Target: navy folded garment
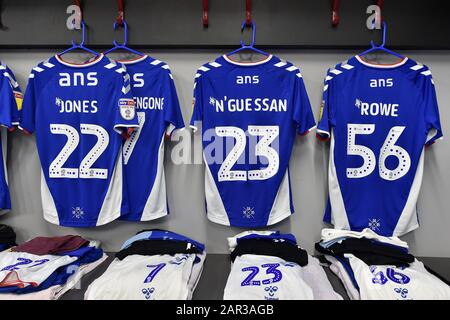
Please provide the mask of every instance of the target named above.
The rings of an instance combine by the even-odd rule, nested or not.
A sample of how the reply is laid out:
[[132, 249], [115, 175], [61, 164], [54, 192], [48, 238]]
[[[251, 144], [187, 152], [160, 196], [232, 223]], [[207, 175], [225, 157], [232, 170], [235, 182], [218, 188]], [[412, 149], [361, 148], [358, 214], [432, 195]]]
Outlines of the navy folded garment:
[[414, 256], [408, 253], [408, 249], [370, 239], [362, 238], [345, 238], [347, 239], [335, 243], [325, 248], [321, 244], [320, 242], [316, 244], [316, 250], [322, 253], [343, 258], [345, 254], [352, 254], [363, 261], [368, 265], [394, 265], [400, 267], [407, 267], [410, 263], [414, 262]]
[[134, 242], [126, 248], [116, 253], [116, 258], [122, 260], [131, 255], [141, 255], [146, 256], [159, 255], [170, 254], [168, 255], [183, 254], [199, 254], [203, 252], [202, 248], [198, 248], [194, 243], [188, 241], [168, 240], [140, 240]]
[[0, 224], [0, 251], [2, 251], [16, 245], [15, 240], [16, 242], [16, 235], [13, 229], [9, 226], [2, 224]]
[[134, 242], [144, 240], [167, 240], [180, 241], [189, 242], [195, 245], [201, 251], [205, 250], [205, 245], [194, 240], [179, 234], [170, 231], [158, 229], [146, 229], [140, 231], [134, 236], [125, 241], [121, 248], [121, 250], [125, 249], [132, 245]]
[[238, 238], [237, 239], [237, 243], [244, 240], [251, 239], [266, 239], [275, 241], [276, 240], [286, 241], [294, 245], [297, 245], [297, 241], [294, 235], [292, 234], [283, 234], [278, 231], [272, 233], [267, 235], [258, 234], [258, 233], [251, 234]]
[[294, 262], [301, 266], [306, 266], [308, 263], [308, 256], [307, 252], [297, 245], [287, 241], [281, 241], [278, 239], [272, 239], [265, 237], [263, 238], [252, 238], [242, 239], [238, 241], [238, 244], [231, 254], [231, 259], [233, 263], [237, 256], [238, 257], [246, 254], [274, 256], [290, 262]]

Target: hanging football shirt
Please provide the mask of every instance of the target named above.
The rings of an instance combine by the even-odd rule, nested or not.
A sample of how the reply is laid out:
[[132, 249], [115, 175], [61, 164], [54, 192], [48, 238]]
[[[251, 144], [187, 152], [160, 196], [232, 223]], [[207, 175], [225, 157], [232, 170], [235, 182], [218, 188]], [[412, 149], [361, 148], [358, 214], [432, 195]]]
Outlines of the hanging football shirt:
[[0, 158], [2, 164], [0, 167], [0, 214], [8, 212], [11, 208], [11, 203], [8, 185], [7, 166], [6, 167], [7, 155], [7, 131], [12, 131], [19, 122], [19, 110], [22, 105], [22, 94], [18, 83], [12, 71], [4, 64], [0, 62], [0, 101], [1, 105], [0, 114], [0, 124], [2, 127], [0, 134], [0, 145], [1, 149]]
[[123, 66], [114, 63], [100, 54], [96, 59], [84, 64], [72, 64], [64, 61], [57, 55], [33, 68], [26, 92], [21, 116], [20, 127], [28, 133], [36, 132], [36, 139], [39, 157], [41, 162], [41, 189], [44, 217], [49, 222], [63, 226], [78, 227], [91, 227], [105, 224], [119, 217], [121, 213], [122, 197], [122, 147], [123, 135], [138, 127], [134, 104], [130, 90], [130, 79]]
[[297, 67], [274, 56], [270, 55], [264, 60], [254, 63], [242, 63], [236, 62], [225, 56], [219, 58], [200, 67], [196, 75], [194, 93], [194, 107], [191, 124], [195, 131], [198, 127], [198, 123], [202, 123], [203, 154], [206, 165], [205, 174], [205, 193], [208, 219], [220, 224], [244, 227], [261, 227], [274, 224], [290, 216], [293, 211], [288, 165], [296, 134], [305, 134], [315, 127], [315, 123], [301, 73]]
[[333, 224], [338, 229], [361, 231], [367, 227], [384, 236], [402, 235], [419, 227], [416, 206], [422, 179], [424, 160], [424, 147], [431, 144], [442, 137], [442, 133], [434, 84], [430, 70], [425, 66], [407, 58], [393, 65], [377, 65], [366, 62], [363, 58], [356, 56], [328, 71], [325, 82], [321, 119], [317, 131], [322, 138], [331, 138], [329, 169], [329, 203], [324, 220]]
[[168, 65], [162, 61], [146, 56], [133, 60], [121, 61], [126, 67], [131, 79], [131, 90], [136, 106], [136, 111], [139, 122], [139, 127], [124, 144], [123, 153], [125, 176], [129, 202], [129, 211], [120, 217], [124, 220], [145, 221], [159, 218], [168, 214], [164, 168], [164, 142], [166, 134], [170, 136], [175, 129], [183, 128], [184, 124], [173, 79]]

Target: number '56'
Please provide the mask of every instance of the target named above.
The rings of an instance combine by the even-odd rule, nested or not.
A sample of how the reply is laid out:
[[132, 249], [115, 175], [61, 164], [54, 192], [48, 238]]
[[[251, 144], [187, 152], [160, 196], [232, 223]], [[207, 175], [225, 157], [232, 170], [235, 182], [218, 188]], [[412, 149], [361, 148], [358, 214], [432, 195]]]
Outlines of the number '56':
[[[411, 160], [407, 151], [403, 148], [395, 144], [405, 129], [405, 126], [393, 126], [390, 130], [380, 150], [378, 162], [379, 174], [382, 179], [391, 181], [399, 179], [405, 175], [409, 170], [411, 166]], [[353, 168], [347, 168], [346, 174], [348, 178], [362, 178], [368, 176], [375, 170], [376, 164], [375, 152], [366, 146], [355, 144], [356, 135], [371, 135], [375, 130], [375, 124], [347, 124], [347, 155], [359, 156], [363, 158], [363, 162], [362, 166]], [[388, 156], [395, 156], [398, 160], [398, 164], [396, 168], [392, 169], [387, 168], [385, 163]]]

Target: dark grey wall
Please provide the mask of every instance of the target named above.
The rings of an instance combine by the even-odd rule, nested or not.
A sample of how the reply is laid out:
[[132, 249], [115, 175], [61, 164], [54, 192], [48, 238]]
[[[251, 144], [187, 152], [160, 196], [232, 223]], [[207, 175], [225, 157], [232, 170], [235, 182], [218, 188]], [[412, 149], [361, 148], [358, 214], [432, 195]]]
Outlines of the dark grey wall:
[[[252, 17], [257, 26], [257, 39], [259, 45], [272, 47], [319, 48], [346, 48], [365, 47], [370, 39], [380, 39], [380, 31], [375, 34], [366, 29], [367, 7], [377, 2], [372, 0], [351, 0], [341, 1], [340, 10], [340, 25], [333, 29], [331, 22], [331, 0], [259, 0], [252, 2]], [[206, 30], [202, 25], [202, 2], [198, 0], [134, 0], [125, 2], [125, 17], [130, 27], [130, 44], [147, 48], [163, 48], [184, 47], [192, 48], [233, 47], [240, 39], [239, 28], [245, 17], [245, 0], [209, 0], [209, 9], [210, 24]], [[67, 31], [66, 21], [69, 16], [66, 12], [67, 7], [73, 4], [74, 0], [2, 0], [0, 15], [3, 27], [0, 31], [0, 48], [46, 48], [63, 47], [73, 38], [80, 39], [79, 32]], [[450, 22], [447, 16], [448, 8], [448, 1], [438, 0], [390, 0], [385, 2], [382, 15], [388, 26], [388, 37], [390, 46], [405, 49], [450, 49]], [[117, 5], [115, 0], [96, 0], [94, 1], [82, 1], [83, 18], [88, 26], [88, 44], [98, 46], [108, 47], [115, 36], [111, 28], [117, 15]]]
[[[203, 165], [174, 165], [170, 160], [171, 144], [166, 150], [166, 172], [169, 202], [172, 212], [170, 216], [154, 222], [142, 223], [116, 222], [93, 229], [75, 229], [58, 227], [45, 222], [42, 216], [40, 195], [39, 164], [34, 139], [15, 131], [9, 139], [10, 143], [8, 165], [13, 205], [13, 211], [0, 218], [0, 223], [7, 223], [15, 228], [21, 241], [40, 235], [77, 234], [101, 240], [106, 250], [117, 250], [123, 241], [141, 229], [152, 227], [167, 228], [205, 242], [210, 253], [227, 253], [226, 237], [233, 235], [241, 230], [213, 224], [207, 220], [204, 211], [203, 188]], [[291, 162], [292, 184], [296, 215], [271, 228], [294, 233], [305, 248], [312, 253], [314, 243], [319, 239], [322, 226], [321, 220], [326, 198], [327, 145], [318, 142], [313, 135], [297, 138]], [[421, 195], [419, 201], [421, 228], [403, 238], [410, 243], [413, 253], [423, 256], [441, 256], [450, 257], [450, 215], [448, 202], [450, 186], [450, 143], [444, 139], [426, 151], [424, 176]], [[331, 52], [305, 51], [276, 51], [275, 54], [300, 66], [314, 110], [317, 116], [323, 85], [323, 78], [327, 68], [346, 59], [356, 52], [348, 51]], [[169, 63], [175, 80], [185, 121], [190, 119], [193, 79], [197, 67], [223, 53], [218, 51], [191, 51], [152, 52], [153, 56]], [[449, 132], [450, 110], [448, 106], [450, 99], [450, 52], [403, 52], [412, 58], [428, 65], [432, 70], [437, 90], [444, 135]], [[13, 69], [21, 86], [25, 89], [29, 71], [37, 62], [47, 59], [54, 52], [46, 51], [0, 51], [0, 59], [4, 61]]]

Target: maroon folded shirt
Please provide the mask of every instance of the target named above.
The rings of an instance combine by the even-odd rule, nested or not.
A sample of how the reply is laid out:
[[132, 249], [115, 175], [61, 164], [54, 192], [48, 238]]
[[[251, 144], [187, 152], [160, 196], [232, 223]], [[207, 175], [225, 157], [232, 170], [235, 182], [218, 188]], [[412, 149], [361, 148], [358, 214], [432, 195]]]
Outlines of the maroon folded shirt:
[[29, 241], [17, 246], [12, 248], [12, 251], [19, 252], [24, 252], [37, 255], [56, 254], [62, 254], [71, 251], [76, 250], [88, 244], [89, 241], [79, 236], [67, 235], [68, 236], [54, 237], [37, 237]]

